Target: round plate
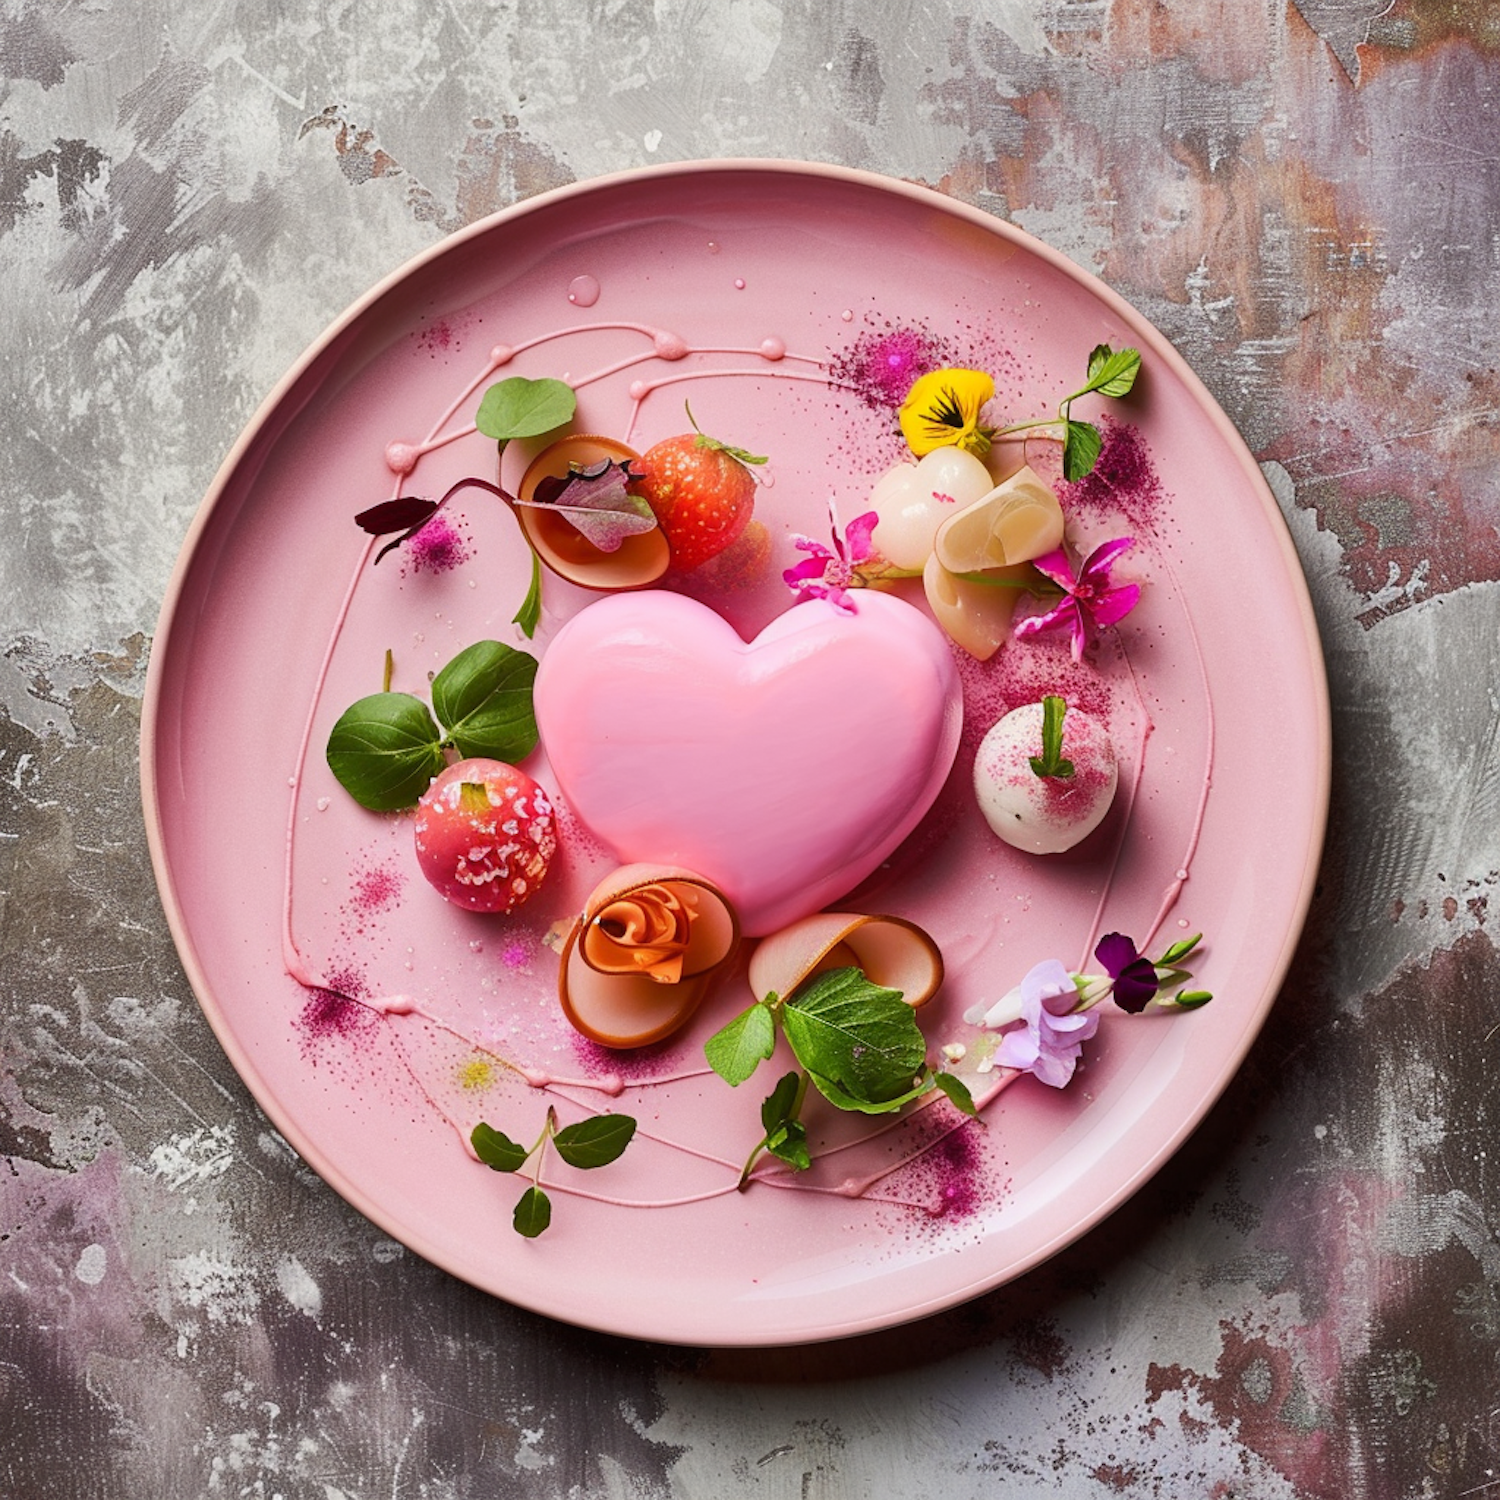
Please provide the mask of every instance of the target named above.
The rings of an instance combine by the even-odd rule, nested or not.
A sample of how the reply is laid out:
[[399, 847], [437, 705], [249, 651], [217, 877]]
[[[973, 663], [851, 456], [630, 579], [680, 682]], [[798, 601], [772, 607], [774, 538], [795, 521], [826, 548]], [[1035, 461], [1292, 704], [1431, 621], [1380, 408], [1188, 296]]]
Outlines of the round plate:
[[[190, 980], [230, 1059], [275, 1125], [332, 1187], [399, 1241], [472, 1283], [530, 1308], [604, 1331], [699, 1344], [774, 1344], [846, 1335], [928, 1314], [1005, 1282], [1072, 1241], [1136, 1189], [1184, 1139], [1236, 1071], [1282, 981], [1309, 902], [1327, 807], [1329, 732], [1324, 672], [1305, 585], [1275, 502], [1232, 426], [1164, 338], [1106, 287], [1013, 227], [920, 188], [831, 167], [733, 161], [682, 165], [594, 181], [528, 201], [448, 239], [373, 290], [322, 337], [274, 391], [227, 459], [194, 522], [164, 604], [146, 692], [142, 763], [148, 832], [167, 915]], [[963, 1129], [944, 1103], [820, 1163], [806, 1178], [734, 1192], [735, 1167], [759, 1135], [759, 1105], [782, 1066], [733, 1091], [702, 1071], [702, 1040], [749, 998], [731, 986], [675, 1043], [613, 1059], [580, 1043], [556, 1013], [554, 928], [609, 865], [573, 828], [545, 891], [512, 918], [478, 917], [445, 905], [416, 873], [408, 817], [362, 812], [330, 777], [321, 749], [341, 709], [380, 686], [389, 649], [397, 688], [425, 695], [429, 675], [475, 638], [526, 644], [510, 621], [526, 589], [528, 560], [506, 508], [477, 491], [454, 502], [442, 532], [373, 566], [353, 514], [400, 491], [437, 498], [456, 478], [494, 478], [495, 445], [466, 431], [485, 385], [512, 374], [561, 377], [579, 386], [579, 427], [644, 445], [687, 428], [684, 397], [704, 430], [772, 456], [755, 506], [771, 550], [765, 568], [690, 583], [750, 635], [791, 602], [778, 574], [797, 557], [792, 534], [826, 535], [829, 497], [846, 520], [863, 509], [872, 479], [902, 452], [880, 392], [906, 358], [991, 370], [1008, 421], [1054, 411], [1101, 342], [1143, 351], [1142, 377], [1126, 402], [1080, 401], [1108, 436], [1105, 463], [1069, 503], [1075, 545], [1129, 532], [1138, 540], [1117, 572], [1145, 582], [1141, 607], [1077, 669], [1057, 642], [1005, 647], [989, 667], [964, 666], [967, 732], [958, 767], [923, 828], [867, 883], [866, 906], [914, 917], [940, 941], [950, 977], [922, 1022], [932, 1045], [976, 1039], [963, 1008], [1000, 995], [1044, 957], [1081, 964], [1099, 931], [1208, 934], [1195, 968], [1217, 999], [1192, 1015], [1106, 1016], [1079, 1075], [1061, 1092], [1024, 1076]], [[1124, 791], [1110, 822], [1073, 856], [1031, 860], [990, 837], [965, 790], [974, 739], [1012, 701], [1052, 686], [1101, 701], [1122, 754]], [[548, 1160], [554, 1223], [537, 1242], [511, 1231], [522, 1182], [478, 1165], [463, 1140], [479, 1118], [530, 1145], [552, 1105], [565, 1122], [604, 1108], [632, 1114], [642, 1130], [620, 1161], [587, 1176]], [[548, 575], [536, 653], [591, 596]], [[850, 1126], [810, 1110], [815, 1141], [847, 1140]], [[404, 480], [386, 457], [392, 442], [424, 449]], [[1053, 444], [1029, 445], [1034, 465], [1056, 467]], [[535, 443], [504, 456], [511, 484]], [[289, 978], [299, 966], [345, 1000]], [[851, 1176], [869, 1179], [864, 1197], [838, 1191]], [[816, 722], [776, 730], [816, 739]], [[416, 1010], [381, 1012], [397, 992]], [[615, 1071], [622, 1093], [591, 1087]]]

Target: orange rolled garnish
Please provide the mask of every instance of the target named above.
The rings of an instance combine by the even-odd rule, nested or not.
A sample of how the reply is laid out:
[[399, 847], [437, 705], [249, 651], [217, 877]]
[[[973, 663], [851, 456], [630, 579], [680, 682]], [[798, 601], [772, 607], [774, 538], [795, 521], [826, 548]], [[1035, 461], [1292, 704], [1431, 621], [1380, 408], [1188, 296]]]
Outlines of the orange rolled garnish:
[[935, 942], [922, 928], [898, 916], [827, 912], [811, 915], [762, 940], [749, 961], [749, 983], [758, 1000], [774, 993], [785, 999], [815, 974], [837, 968], [858, 967], [872, 983], [901, 992], [903, 1001], [914, 1008], [924, 1005], [940, 988], [944, 975], [943, 960]]
[[733, 958], [739, 946], [739, 920], [728, 900], [707, 879], [674, 867], [636, 864], [617, 869], [596, 888], [564, 940], [559, 971], [559, 998], [565, 1017], [581, 1034], [603, 1046], [620, 1049], [646, 1045], [669, 1036], [687, 1022]]

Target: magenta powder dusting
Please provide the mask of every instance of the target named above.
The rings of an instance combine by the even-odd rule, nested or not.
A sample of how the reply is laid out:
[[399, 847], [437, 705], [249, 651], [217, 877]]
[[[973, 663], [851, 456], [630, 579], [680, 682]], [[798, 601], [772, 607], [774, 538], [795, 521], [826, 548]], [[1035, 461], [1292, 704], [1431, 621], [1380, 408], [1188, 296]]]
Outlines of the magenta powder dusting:
[[466, 537], [441, 513], [435, 516], [404, 544], [408, 572], [446, 573], [468, 561], [471, 555]]
[[850, 388], [866, 407], [884, 411], [900, 407], [918, 377], [953, 363], [948, 343], [923, 328], [893, 326], [860, 334], [847, 352], [830, 360], [829, 371], [833, 382]]
[[1074, 484], [1063, 486], [1061, 494], [1064, 509], [1095, 515], [1122, 513], [1137, 529], [1153, 529], [1162, 496], [1162, 487], [1145, 442], [1136, 428], [1105, 417], [1099, 423], [1104, 440], [1099, 458], [1092, 472]]

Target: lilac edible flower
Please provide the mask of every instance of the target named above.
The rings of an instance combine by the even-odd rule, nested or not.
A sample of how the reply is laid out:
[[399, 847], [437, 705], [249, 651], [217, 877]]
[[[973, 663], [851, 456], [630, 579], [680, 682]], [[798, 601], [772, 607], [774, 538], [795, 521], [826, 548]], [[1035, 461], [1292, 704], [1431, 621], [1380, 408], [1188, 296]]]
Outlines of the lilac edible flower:
[[1016, 1004], [1025, 1027], [1004, 1032], [995, 1054], [979, 1064], [979, 1072], [998, 1066], [1031, 1073], [1040, 1081], [1054, 1088], [1064, 1088], [1073, 1076], [1084, 1042], [1095, 1036], [1100, 1018], [1096, 1011], [1079, 1011], [1081, 997], [1074, 978], [1058, 960], [1046, 960], [1032, 967], [1018, 987], [990, 1008], [975, 1007], [964, 1016], [972, 1024], [997, 1027], [1017, 1018]]
[[1110, 574], [1114, 561], [1135, 542], [1133, 537], [1121, 537], [1101, 544], [1092, 551], [1075, 574], [1062, 547], [1035, 559], [1033, 565], [1061, 588], [1062, 596], [1051, 608], [1015, 622], [1011, 632], [1016, 639], [1028, 639], [1063, 628], [1071, 630], [1071, 655], [1076, 662], [1100, 629], [1116, 624], [1136, 606], [1141, 592], [1138, 584], [1110, 585]]
[[808, 557], [783, 573], [783, 581], [802, 598], [826, 598], [843, 613], [853, 614], [858, 611], [847, 590], [855, 581], [857, 565], [870, 559], [874, 554], [871, 534], [880, 517], [876, 511], [865, 512], [850, 522], [841, 536], [834, 507], [830, 500], [829, 509], [832, 547], [801, 534], [794, 534], [792, 539], [797, 550], [809, 553]]

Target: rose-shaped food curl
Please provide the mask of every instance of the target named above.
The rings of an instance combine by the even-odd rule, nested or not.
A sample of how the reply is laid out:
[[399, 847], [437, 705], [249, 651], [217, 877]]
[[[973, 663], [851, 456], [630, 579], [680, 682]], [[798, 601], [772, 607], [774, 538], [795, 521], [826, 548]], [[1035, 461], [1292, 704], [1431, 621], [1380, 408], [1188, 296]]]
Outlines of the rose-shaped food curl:
[[739, 921], [730, 903], [711, 882], [689, 871], [660, 865], [634, 864], [617, 869], [595, 889], [565, 939], [560, 960], [559, 995], [565, 1017], [580, 1033], [603, 1046], [620, 1049], [646, 1045], [671, 1035], [690, 1019], [707, 993], [731, 962], [739, 944]]

